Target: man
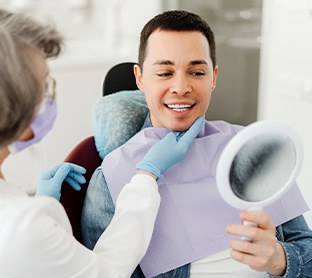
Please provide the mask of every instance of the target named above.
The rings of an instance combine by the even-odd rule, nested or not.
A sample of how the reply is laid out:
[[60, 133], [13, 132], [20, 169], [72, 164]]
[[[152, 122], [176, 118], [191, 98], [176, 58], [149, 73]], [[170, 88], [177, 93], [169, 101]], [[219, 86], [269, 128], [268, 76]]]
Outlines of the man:
[[[265, 277], [267, 272], [272, 276], [296, 277], [301, 276], [311, 277], [312, 241], [312, 234], [301, 214], [306, 210], [305, 206], [295, 211], [288, 206], [286, 200], [282, 200], [272, 212], [282, 215], [280, 219], [273, 221], [279, 225], [276, 229], [271, 217], [266, 212], [241, 212], [239, 220], [254, 222], [258, 227], [251, 227], [235, 224], [235, 211], [225, 205], [216, 193], [214, 176], [216, 164], [224, 145], [242, 128], [222, 122], [207, 122], [205, 126], [189, 152], [188, 156], [159, 179], [162, 201], [150, 247], [140, 264], [146, 277]], [[218, 72], [216, 61], [214, 36], [208, 24], [195, 14], [182, 11], [169, 11], [154, 17], [144, 27], [141, 33], [139, 52], [139, 64], [133, 67], [138, 87], [144, 94], [150, 113], [143, 126], [143, 130], [124, 145], [107, 156], [103, 161], [102, 168], [96, 171], [89, 187], [82, 219], [84, 237], [86, 245], [91, 248], [98, 235], [109, 224], [110, 218], [114, 213], [114, 202], [122, 186], [122, 179], [112, 174], [115, 160], [123, 164], [125, 176], [130, 175], [133, 171], [131, 164], [137, 161], [150, 145], [166, 133], [163, 128], [175, 131], [183, 131], [188, 129], [197, 117], [204, 117], [208, 107], [211, 95], [215, 89]], [[227, 234], [243, 237], [249, 237], [251, 241], [240, 240], [236, 238], [228, 243], [224, 233], [225, 225]], [[132, 277], [145, 277], [138, 268]], [[91, 204], [96, 200], [102, 204], [99, 208]], [[105, 215], [105, 221], [98, 221], [98, 215]], [[297, 200], [304, 202], [300, 194]], [[288, 211], [284, 216], [282, 209]]]

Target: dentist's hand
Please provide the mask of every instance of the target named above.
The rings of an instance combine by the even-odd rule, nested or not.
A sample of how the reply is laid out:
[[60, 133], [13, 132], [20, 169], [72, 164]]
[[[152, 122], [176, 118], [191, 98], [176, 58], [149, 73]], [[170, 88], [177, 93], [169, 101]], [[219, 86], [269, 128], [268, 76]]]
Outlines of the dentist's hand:
[[136, 165], [136, 168], [146, 171], [153, 174], [158, 177], [165, 171], [183, 158], [187, 152], [189, 147], [193, 142], [202, 128], [204, 122], [204, 118], [198, 118], [189, 129], [188, 131], [178, 133], [170, 132], [167, 136], [157, 143], [148, 151], [143, 160]]
[[78, 191], [81, 189], [80, 184], [85, 184], [86, 180], [83, 175], [87, 172], [83, 167], [70, 163], [65, 162], [57, 165], [43, 173], [38, 182], [36, 196], [49, 196], [54, 198], [60, 201], [61, 193], [61, 188], [64, 181], [65, 181], [74, 189]]

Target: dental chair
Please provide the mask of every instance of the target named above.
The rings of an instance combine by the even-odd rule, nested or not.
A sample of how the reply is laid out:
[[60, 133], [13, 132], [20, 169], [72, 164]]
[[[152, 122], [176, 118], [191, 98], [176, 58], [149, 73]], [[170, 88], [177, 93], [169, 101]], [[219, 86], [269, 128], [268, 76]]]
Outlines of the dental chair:
[[121, 63], [114, 66], [108, 71], [104, 79], [103, 86], [103, 96], [111, 94], [119, 91], [126, 90], [137, 90], [138, 88], [136, 84], [135, 75], [134, 77], [133, 66], [136, 64], [132, 62], [124, 62], [126, 63]]
[[[102, 160], [97, 151], [95, 145], [94, 137], [91, 136], [81, 141], [67, 156], [64, 161], [77, 164], [87, 169], [85, 176], [87, 182], [82, 186], [80, 191], [76, 191], [67, 184], [65, 183], [62, 187], [60, 201], [66, 212], [70, 221], [75, 238], [80, 242], [82, 242], [81, 227], [81, 215], [85, 196], [89, 182], [96, 168], [102, 164]], [[102, 92], [104, 96], [123, 90], [134, 90], [138, 89], [136, 83], [133, 71], [133, 65], [136, 63], [125, 62], [127, 63], [121, 63], [114, 66], [107, 72], [104, 79]]]
[[86, 174], [84, 175], [86, 179], [86, 184], [82, 185], [80, 191], [75, 191], [72, 187], [65, 183], [62, 187], [61, 192], [61, 197], [60, 201], [64, 208], [67, 214], [71, 224], [73, 232], [73, 234], [78, 241], [82, 242], [81, 227], [80, 220], [85, 196], [89, 182], [93, 173], [98, 166], [101, 165], [102, 161], [97, 151], [95, 146], [94, 137], [90, 136], [81, 141], [67, 156], [64, 161], [76, 164], [82, 166], [86, 169]]

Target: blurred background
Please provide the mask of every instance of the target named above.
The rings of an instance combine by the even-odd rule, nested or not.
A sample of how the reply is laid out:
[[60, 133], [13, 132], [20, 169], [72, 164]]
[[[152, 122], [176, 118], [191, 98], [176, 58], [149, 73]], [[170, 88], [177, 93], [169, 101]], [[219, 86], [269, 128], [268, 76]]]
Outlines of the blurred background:
[[[312, 83], [312, 0], [140, 0], [0, 0], [0, 7], [29, 14], [42, 21], [54, 24], [66, 36], [66, 50], [60, 58], [50, 62], [51, 74], [57, 81], [58, 102], [59, 112], [55, 127], [44, 141], [26, 150], [17, 157], [12, 156], [4, 166], [4, 172], [8, 179], [25, 187], [30, 194], [34, 192], [37, 178], [42, 171], [63, 160], [72, 148], [85, 137], [92, 135], [92, 108], [95, 101], [101, 96], [103, 79], [108, 69], [117, 63], [127, 61], [136, 62], [140, 30], [151, 17], [166, 10], [181, 9], [197, 13], [207, 21], [215, 33], [217, 48], [217, 63], [219, 67], [218, 82], [206, 118], [210, 120], [223, 120], [233, 123], [247, 125], [257, 120], [270, 119], [279, 119], [289, 124], [299, 133], [304, 145], [304, 163], [298, 181], [300, 187], [308, 203], [312, 208], [312, 188], [310, 180], [310, 172], [312, 168]], [[312, 214], [307, 213], [308, 221], [312, 224]], [[32, 160], [31, 166], [26, 162]]]

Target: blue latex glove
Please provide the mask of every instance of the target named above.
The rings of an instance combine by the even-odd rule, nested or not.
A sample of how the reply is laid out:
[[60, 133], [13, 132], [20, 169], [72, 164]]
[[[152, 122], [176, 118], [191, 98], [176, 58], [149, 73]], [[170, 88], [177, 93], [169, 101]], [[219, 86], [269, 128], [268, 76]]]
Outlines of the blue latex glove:
[[149, 172], [159, 177], [160, 177], [163, 172], [182, 159], [185, 155], [189, 147], [193, 142], [200, 131], [204, 123], [204, 118], [198, 118], [189, 129], [188, 131], [178, 133], [170, 132], [167, 136], [157, 143], [148, 151], [143, 160], [136, 165], [136, 169], [141, 169]]
[[85, 168], [74, 164], [65, 162], [57, 165], [50, 169], [44, 172], [40, 178], [37, 187], [36, 196], [49, 196], [54, 198], [60, 201], [61, 193], [61, 188], [64, 181], [65, 181], [74, 189], [78, 191], [81, 189], [80, 184], [84, 184], [86, 181], [85, 177], [82, 175], [86, 173]]

